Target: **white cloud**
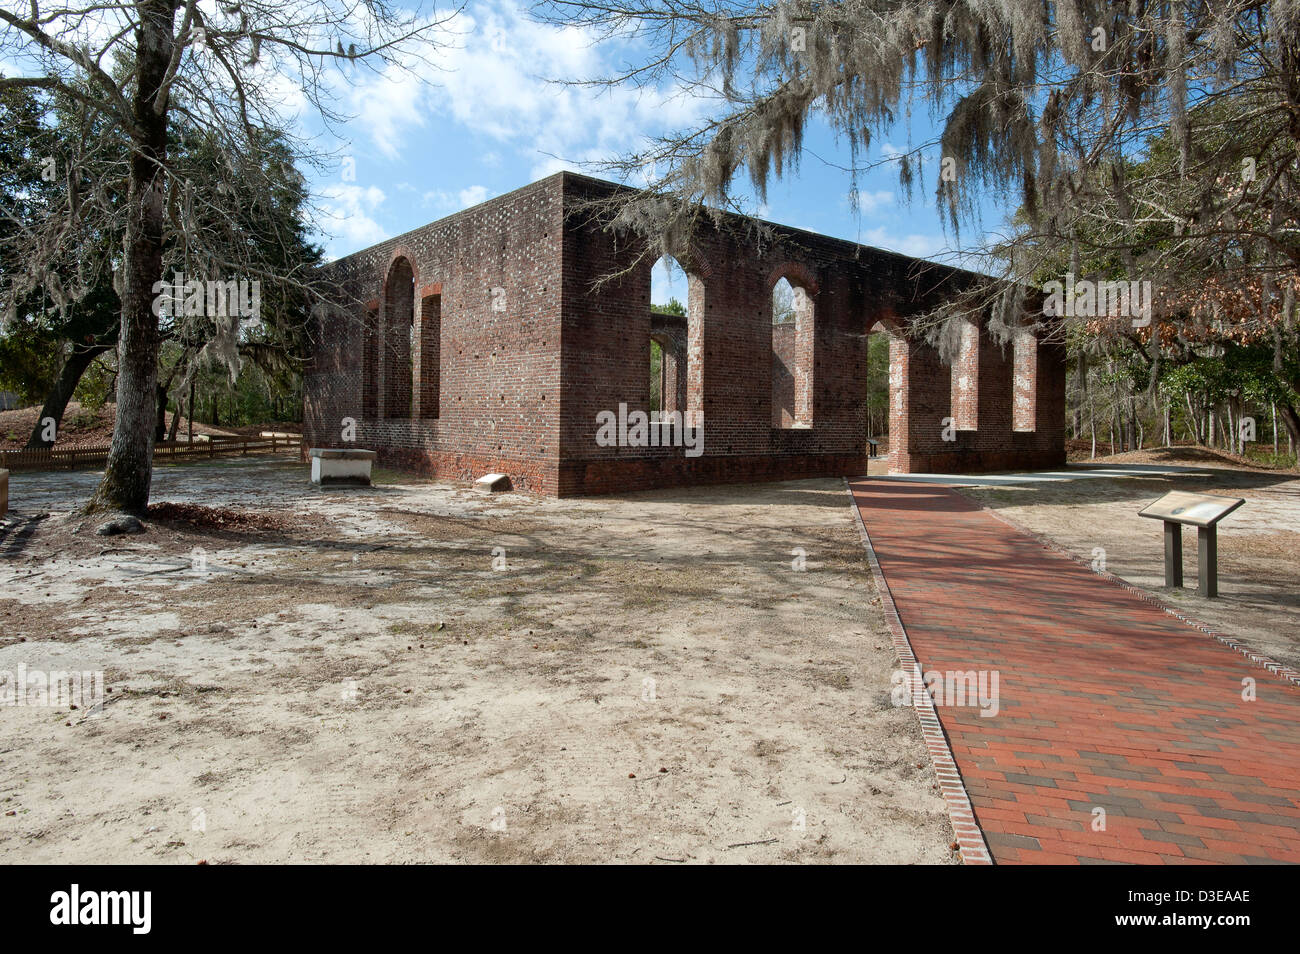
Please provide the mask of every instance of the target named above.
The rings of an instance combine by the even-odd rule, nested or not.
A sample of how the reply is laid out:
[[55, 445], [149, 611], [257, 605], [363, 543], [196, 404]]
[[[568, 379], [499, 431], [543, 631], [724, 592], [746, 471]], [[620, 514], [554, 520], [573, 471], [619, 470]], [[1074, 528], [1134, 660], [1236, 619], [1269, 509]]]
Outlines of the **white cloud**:
[[390, 159], [398, 157], [405, 143], [405, 135], [410, 128], [423, 126], [430, 91], [419, 74], [390, 67], [373, 81], [353, 88], [349, 110], [355, 117], [355, 122], [365, 131], [380, 153]]
[[942, 236], [917, 233], [899, 234], [892, 232], [888, 226], [880, 226], [862, 234], [857, 240], [861, 244], [881, 248], [920, 258], [930, 257], [949, 251], [948, 243]]
[[684, 305], [687, 301], [689, 292], [686, 275], [672, 259], [662, 258], [653, 265], [651, 272], [651, 302], [656, 305], [667, 305], [671, 299], [675, 298]]
[[457, 197], [463, 207], [467, 207], [479, 204], [486, 200], [490, 195], [489, 191], [485, 186], [479, 185], [475, 185], [461, 190], [457, 193]]
[[[706, 103], [680, 90], [601, 89], [548, 84], [547, 78], [597, 77], [616, 70], [623, 46], [598, 43], [594, 33], [536, 22], [518, 0], [481, 0], [462, 12], [434, 37], [439, 47], [422, 51], [430, 63], [406, 60], [407, 70], [391, 64], [374, 73], [345, 67], [334, 75], [340, 112], [353, 117], [346, 130], [353, 141], [339, 147], [368, 168], [356, 172], [361, 181], [379, 181], [391, 192], [396, 186], [373, 177], [374, 167], [396, 162], [409, 167], [424, 209], [437, 218], [479, 203], [497, 193], [483, 185], [462, 186], [464, 178], [446, 179], [461, 163], [441, 164], [439, 155], [444, 149], [471, 156], [478, 170], [511, 169], [511, 180], [526, 175], [533, 181], [565, 169], [579, 171], [639, 147], [650, 136], [698, 120]], [[324, 228], [337, 235], [338, 248], [361, 247], [383, 235], [378, 220], [391, 225], [398, 208], [360, 208], [358, 222], [343, 222], [358, 204], [366, 205], [365, 190], [326, 189], [329, 218]]]
[[532, 166], [529, 173], [530, 180], [535, 181], [545, 178], [557, 172], [564, 171], [578, 171], [575, 167], [576, 163], [554, 156], [541, 156]]
[[336, 184], [323, 187], [319, 190], [322, 214], [321, 231], [329, 235], [327, 250], [331, 255], [347, 254], [376, 243], [388, 237], [388, 233], [374, 217], [385, 200], [385, 193], [377, 187], [346, 184]]
[[433, 190], [425, 192], [422, 197], [424, 204], [432, 208], [438, 215], [446, 215], [482, 203], [495, 194], [484, 185], [473, 185], [454, 192], [442, 190]]
[[534, 157], [534, 172], [546, 174], [579, 162], [604, 160], [638, 145], [648, 133], [691, 122], [702, 114], [704, 102], [679, 90], [602, 89], [552, 84], [546, 79], [598, 77], [612, 70], [598, 49], [611, 49], [596, 43], [596, 36], [572, 27], [558, 27], [534, 21], [510, 0], [487, 0], [455, 25], [463, 38], [438, 61], [447, 71], [438, 74], [430, 96], [433, 108], [486, 138], [516, 147], [522, 155]]
[[863, 214], [870, 214], [894, 205], [896, 200], [896, 194], [887, 190], [878, 190], [869, 192], [859, 192], [857, 199], [857, 211]]

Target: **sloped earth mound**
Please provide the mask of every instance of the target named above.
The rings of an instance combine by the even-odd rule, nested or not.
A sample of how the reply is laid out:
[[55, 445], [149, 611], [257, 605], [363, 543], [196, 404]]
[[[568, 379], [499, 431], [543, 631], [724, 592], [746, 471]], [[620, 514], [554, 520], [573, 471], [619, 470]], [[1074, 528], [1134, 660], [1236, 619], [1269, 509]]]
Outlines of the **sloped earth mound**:
[[[56, 434], [55, 449], [107, 446], [112, 440], [116, 407], [115, 403], [107, 403], [97, 409], [87, 408], [74, 400], [68, 404]], [[4, 411], [0, 411], [0, 450], [10, 451], [23, 449], [37, 424], [41, 409], [38, 405]], [[301, 431], [301, 425], [286, 426], [264, 425], [253, 428], [219, 428], [195, 421], [193, 428], [195, 435], [237, 436], [255, 436], [262, 430], [285, 430], [296, 432]], [[188, 419], [182, 417], [178, 425], [178, 432], [183, 440], [188, 431]], [[164, 426], [170, 430], [174, 414], [167, 412]]]
[[[1095, 458], [1090, 457], [1090, 443], [1085, 440], [1074, 440], [1067, 443], [1069, 461], [1076, 463], [1112, 463], [1194, 465], [1279, 472], [1288, 472], [1277, 468], [1264, 467], [1259, 461], [1217, 449], [1193, 445], [1160, 446], [1114, 454], [1101, 453]], [[1103, 451], [1108, 445], [1098, 444], [1099, 451]]]

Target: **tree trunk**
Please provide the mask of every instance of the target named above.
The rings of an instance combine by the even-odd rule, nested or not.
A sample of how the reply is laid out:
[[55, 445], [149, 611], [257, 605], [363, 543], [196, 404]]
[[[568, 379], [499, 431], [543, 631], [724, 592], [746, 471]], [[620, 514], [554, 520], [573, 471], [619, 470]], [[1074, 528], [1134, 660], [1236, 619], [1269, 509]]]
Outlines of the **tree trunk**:
[[[163, 442], [167, 436], [166, 414], [169, 394], [172, 384], [185, 359], [185, 355], [183, 351], [181, 356], [173, 366], [167, 377], [166, 381], [160, 381], [157, 386], [157, 415], [155, 425], [155, 442]], [[177, 414], [173, 418], [172, 434], [175, 434], [175, 423]], [[178, 399], [178, 414], [180, 407], [180, 403]]]
[[1076, 437], [1080, 436], [1082, 431], [1082, 416], [1086, 405], [1094, 440], [1093, 457], [1095, 457], [1095, 425], [1092, 421], [1093, 410], [1088, 378], [1089, 374], [1086, 353], [1081, 349], [1078, 354], [1077, 369], [1080, 393], [1077, 412]]
[[1109, 369], [1112, 379], [1111, 397], [1112, 401], [1110, 427], [1110, 456], [1114, 456], [1116, 452], [1116, 447], [1115, 443], [1116, 431], [1122, 427], [1122, 413], [1118, 377], [1115, 372], [1115, 362], [1113, 358], [1109, 363]]
[[1096, 453], [1097, 441], [1095, 414], [1095, 409], [1092, 404], [1091, 398], [1089, 398], [1089, 421], [1091, 440], [1091, 448], [1090, 459], [1095, 459], [1097, 455]]
[[179, 423], [182, 415], [183, 405], [179, 396], [177, 399], [177, 409], [172, 418], [169, 431], [167, 435], [167, 441], [174, 444], [176, 442]]
[[54, 442], [44, 440], [45, 427], [42, 422], [48, 418], [53, 418], [57, 427], [61, 426], [62, 418], [78, 383], [93, 360], [108, 350], [109, 346], [96, 344], [85, 348], [74, 347], [72, 353], [65, 362], [46, 399], [26, 447], [30, 449], [52, 447]]
[[1290, 401], [1283, 401], [1277, 406], [1288, 434], [1288, 453], [1291, 453], [1296, 443], [1300, 441], [1300, 413]]
[[189, 413], [187, 425], [188, 433], [188, 443], [193, 445], [194, 434], [195, 398], [197, 371], [191, 377], [189, 392]]
[[113, 438], [103, 478], [87, 506], [88, 511], [109, 510], [143, 515], [147, 509], [151, 483], [158, 357], [160, 344], [158, 317], [153, 313], [154, 284], [162, 278], [165, 180], [162, 168], [167, 152], [167, 108], [155, 110], [153, 101], [162, 86], [173, 50], [175, 0], [139, 0], [140, 21], [136, 31], [136, 79], [132, 102], [135, 125], [128, 186], [116, 416]]
[[154, 427], [154, 443], [159, 443], [165, 440], [166, 432], [166, 409], [168, 401], [168, 385], [159, 382], [156, 389], [156, 413]]

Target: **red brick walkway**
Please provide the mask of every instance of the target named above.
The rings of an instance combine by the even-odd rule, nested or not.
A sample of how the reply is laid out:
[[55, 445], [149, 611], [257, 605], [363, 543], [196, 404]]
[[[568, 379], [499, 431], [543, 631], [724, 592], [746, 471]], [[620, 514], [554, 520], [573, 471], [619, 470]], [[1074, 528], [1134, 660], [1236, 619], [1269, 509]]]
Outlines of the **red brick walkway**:
[[[1300, 862], [1300, 690], [1247, 660], [1243, 655], [995, 518], [950, 488], [929, 484], [864, 479], [849, 484], [915, 654], [923, 671], [997, 671], [1001, 711], [983, 718], [977, 706], [940, 706], [937, 710], [993, 858], [998, 863], [1084, 863]], [[1242, 701], [1245, 678], [1255, 680], [1257, 700]], [[1105, 831], [1093, 831], [1096, 808], [1105, 810]]]

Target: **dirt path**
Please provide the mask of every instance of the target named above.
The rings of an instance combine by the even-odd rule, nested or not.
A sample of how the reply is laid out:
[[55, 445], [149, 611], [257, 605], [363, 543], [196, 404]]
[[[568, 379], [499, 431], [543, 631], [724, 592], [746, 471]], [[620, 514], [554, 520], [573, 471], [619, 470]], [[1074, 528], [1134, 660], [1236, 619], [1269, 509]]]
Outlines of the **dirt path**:
[[111, 691], [103, 716], [37, 707], [0, 707], [0, 852], [20, 861], [223, 862], [320, 861], [953, 862], [952, 835], [913, 712], [890, 705], [892, 651], [840, 481], [811, 481], [560, 502], [513, 495], [486, 498], [444, 483], [401, 483], [358, 492], [308, 493], [301, 465], [235, 460], [158, 468], [155, 498], [277, 514], [273, 529], [234, 532], [159, 525], [142, 537], [105, 541], [59, 515], [33, 522], [35, 511], [67, 511], [93, 486], [95, 474], [22, 475], [11, 490], [17, 517], [0, 543], [0, 669], [104, 670]]

